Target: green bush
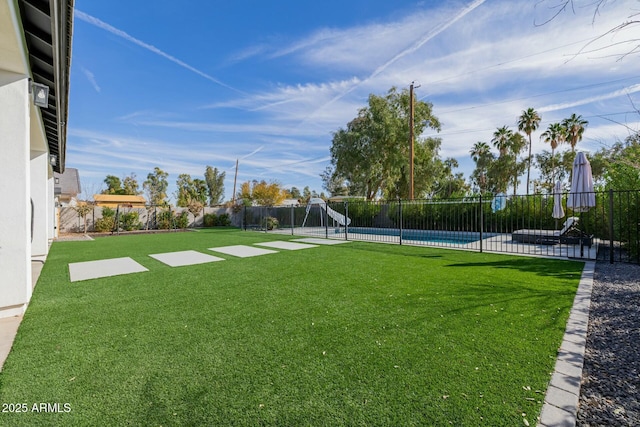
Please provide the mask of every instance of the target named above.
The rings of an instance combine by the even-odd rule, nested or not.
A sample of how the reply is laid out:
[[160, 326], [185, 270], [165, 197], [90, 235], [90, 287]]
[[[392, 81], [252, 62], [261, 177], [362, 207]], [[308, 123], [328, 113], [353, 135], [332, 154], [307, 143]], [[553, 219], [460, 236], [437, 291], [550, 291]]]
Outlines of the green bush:
[[95, 221], [95, 230], [98, 232], [109, 232], [114, 230], [115, 226], [115, 211], [107, 207], [102, 207], [102, 217]]
[[157, 225], [158, 229], [169, 229], [174, 228], [174, 222], [173, 213], [169, 210], [164, 210], [157, 214]]
[[212, 213], [208, 214], [204, 214], [203, 221], [204, 227], [213, 227], [217, 225], [218, 219], [216, 215]]
[[115, 223], [115, 221], [114, 217], [102, 217], [104, 218], [97, 219], [95, 222], [95, 230], [98, 232], [108, 232], [113, 231]]
[[230, 215], [226, 213], [219, 215], [217, 219], [217, 224], [215, 225], [222, 226], [231, 226], [232, 222], [231, 221]]
[[188, 227], [189, 223], [188, 212], [183, 210], [180, 214], [176, 214], [175, 220], [176, 228], [181, 228], [183, 229]]
[[139, 213], [136, 211], [131, 211], [133, 212], [120, 213], [119, 218], [119, 225], [121, 229], [126, 231], [139, 230], [142, 226], [139, 220]]

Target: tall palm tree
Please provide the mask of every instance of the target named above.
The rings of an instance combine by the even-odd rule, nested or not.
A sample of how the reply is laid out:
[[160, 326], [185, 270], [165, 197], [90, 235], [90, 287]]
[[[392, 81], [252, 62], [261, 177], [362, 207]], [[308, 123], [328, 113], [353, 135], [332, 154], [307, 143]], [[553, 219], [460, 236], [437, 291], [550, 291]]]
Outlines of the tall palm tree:
[[532, 144], [531, 133], [537, 129], [541, 119], [540, 115], [532, 108], [527, 108], [529, 109], [523, 111], [521, 115], [518, 119], [518, 130], [525, 133], [528, 137], [529, 141], [529, 145], [527, 165], [527, 177], [526, 186], [527, 196], [529, 193], [530, 175], [530, 171], [532, 151]]
[[565, 131], [564, 127], [559, 123], [553, 123], [548, 126], [546, 131], [541, 134], [540, 138], [544, 140], [544, 142], [550, 144], [551, 148], [552, 170], [553, 172], [552, 181], [555, 181], [555, 157], [554, 159], [555, 150], [560, 144], [564, 143], [566, 138]]
[[494, 146], [499, 150], [500, 156], [504, 156], [508, 153], [511, 139], [513, 135], [513, 131], [506, 126], [502, 126], [504, 127], [499, 128], [494, 132], [493, 137], [491, 141]]
[[562, 121], [562, 125], [565, 131], [566, 140], [571, 146], [572, 152], [575, 152], [575, 147], [582, 138], [585, 128], [588, 124], [588, 121], [584, 120], [581, 115], [576, 115], [574, 112], [570, 117]]

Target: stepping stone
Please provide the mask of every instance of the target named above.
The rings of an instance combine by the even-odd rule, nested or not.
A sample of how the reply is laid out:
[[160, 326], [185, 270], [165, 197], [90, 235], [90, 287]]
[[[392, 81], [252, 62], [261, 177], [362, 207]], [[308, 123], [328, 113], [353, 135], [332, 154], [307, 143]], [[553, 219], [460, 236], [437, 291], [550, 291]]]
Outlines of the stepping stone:
[[299, 242], [320, 245], [335, 245], [340, 244], [349, 243], [349, 241], [345, 240], [325, 239], [319, 238], [302, 238], [300, 239], [296, 239], [292, 241], [295, 242]]
[[69, 263], [69, 272], [71, 282], [121, 275], [139, 272], [147, 271], [149, 270], [129, 257], [106, 259], [102, 260], [73, 263]]
[[186, 251], [182, 251], [148, 255], [151, 257], [163, 263], [172, 267], [184, 266], [200, 264], [219, 261], [223, 261], [225, 259], [191, 250]]
[[277, 251], [253, 247], [254, 246], [238, 245], [231, 246], [213, 248], [209, 248], [209, 250], [243, 258], [263, 255], [277, 253]]
[[312, 248], [318, 246], [308, 244], [291, 242], [287, 241], [275, 241], [271, 242], [255, 243], [257, 245], [287, 250], [296, 250]]

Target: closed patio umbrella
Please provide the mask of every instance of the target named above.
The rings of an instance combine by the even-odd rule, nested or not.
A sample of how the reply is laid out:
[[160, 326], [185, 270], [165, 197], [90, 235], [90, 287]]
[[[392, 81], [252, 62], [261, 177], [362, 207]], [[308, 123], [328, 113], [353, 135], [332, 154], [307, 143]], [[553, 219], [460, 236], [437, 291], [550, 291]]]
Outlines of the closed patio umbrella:
[[553, 194], [554, 203], [553, 208], [552, 217], [556, 219], [564, 218], [565, 214], [562, 204], [562, 185], [560, 181], [557, 181], [554, 187]]
[[592, 173], [590, 164], [587, 158], [583, 152], [578, 152], [573, 163], [571, 187], [567, 202], [567, 208], [571, 209], [575, 212], [586, 212], [596, 205]]
[[[590, 164], [586, 156], [583, 152], [578, 152], [573, 162], [571, 186], [567, 202], [567, 208], [579, 213], [586, 212], [596, 205], [596, 200], [594, 190], [592, 172]], [[583, 251], [584, 241], [581, 234], [580, 241], [580, 256], [583, 257]]]

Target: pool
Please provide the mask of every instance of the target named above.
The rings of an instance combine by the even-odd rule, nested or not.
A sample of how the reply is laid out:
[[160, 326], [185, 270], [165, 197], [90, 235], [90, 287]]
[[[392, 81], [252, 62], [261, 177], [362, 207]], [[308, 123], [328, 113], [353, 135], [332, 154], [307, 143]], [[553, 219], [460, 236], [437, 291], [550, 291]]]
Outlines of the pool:
[[[402, 240], [409, 240], [432, 243], [457, 244], [463, 245], [476, 242], [480, 240], [480, 232], [452, 231], [418, 230], [414, 229], [404, 229], [363, 227], [349, 227], [347, 230], [348, 234], [361, 234], [375, 236], [390, 236], [399, 237], [402, 230]], [[483, 233], [482, 238], [491, 237], [492, 233]], [[337, 233], [344, 233], [344, 228], [334, 230]]]

